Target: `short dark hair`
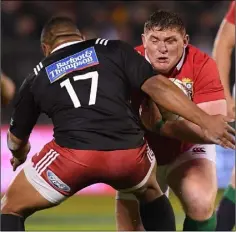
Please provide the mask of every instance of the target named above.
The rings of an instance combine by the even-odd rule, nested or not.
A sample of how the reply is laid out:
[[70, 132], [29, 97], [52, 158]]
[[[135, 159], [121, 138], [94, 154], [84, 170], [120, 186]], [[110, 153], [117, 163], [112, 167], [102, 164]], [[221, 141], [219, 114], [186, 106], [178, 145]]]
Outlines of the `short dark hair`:
[[52, 44], [58, 37], [62, 36], [66, 36], [80, 34], [80, 33], [76, 25], [76, 24], [71, 18], [63, 16], [54, 16], [56, 17], [52, 17], [44, 26], [42, 30], [41, 37], [41, 43], [44, 42], [50, 44]]
[[144, 27], [144, 32], [151, 30], [152, 30], [157, 27], [162, 31], [162, 30], [169, 29], [176, 29], [183, 33], [186, 31], [185, 26], [180, 16], [176, 13], [170, 11], [164, 10], [159, 10], [150, 15], [149, 19], [145, 22]]

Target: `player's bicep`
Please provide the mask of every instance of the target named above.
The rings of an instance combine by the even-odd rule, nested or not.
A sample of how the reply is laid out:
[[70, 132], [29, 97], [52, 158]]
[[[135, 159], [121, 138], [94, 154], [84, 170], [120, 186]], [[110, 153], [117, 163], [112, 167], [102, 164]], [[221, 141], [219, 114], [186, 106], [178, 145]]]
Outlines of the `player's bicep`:
[[205, 63], [198, 74], [195, 80], [193, 92], [193, 101], [197, 104], [199, 103], [213, 101], [223, 99], [225, 98], [223, 86], [221, 82], [218, 69], [216, 64], [213, 59], [209, 58]]
[[122, 54], [122, 58], [123, 60], [125, 73], [128, 79], [131, 86], [137, 89], [141, 89], [141, 87], [145, 81], [156, 74], [153, 69], [150, 63], [142, 56], [131, 46], [125, 43], [121, 43]]
[[12, 115], [9, 129], [11, 133], [15, 136], [20, 139], [23, 139], [29, 136], [34, 126], [35, 125], [40, 114], [40, 111], [37, 105], [34, 100], [34, 97], [31, 91], [30, 84], [27, 82], [25, 82], [20, 89], [16, 99], [15, 104]]

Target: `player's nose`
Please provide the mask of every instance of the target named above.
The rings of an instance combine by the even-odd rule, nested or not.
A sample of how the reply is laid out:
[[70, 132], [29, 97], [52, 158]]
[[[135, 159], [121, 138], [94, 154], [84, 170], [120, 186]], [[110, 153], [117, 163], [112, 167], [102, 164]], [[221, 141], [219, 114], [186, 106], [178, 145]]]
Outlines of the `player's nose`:
[[164, 42], [162, 43], [160, 43], [158, 49], [159, 53], [164, 54], [168, 53], [166, 52], [168, 51], [166, 46]]

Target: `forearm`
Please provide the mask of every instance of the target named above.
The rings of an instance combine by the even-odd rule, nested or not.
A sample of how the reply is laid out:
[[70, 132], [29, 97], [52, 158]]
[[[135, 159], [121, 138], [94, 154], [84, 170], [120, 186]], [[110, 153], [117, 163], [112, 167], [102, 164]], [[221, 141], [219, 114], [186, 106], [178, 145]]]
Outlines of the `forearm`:
[[[162, 127], [160, 132], [162, 135], [192, 143], [205, 144], [210, 144], [211, 142], [204, 137], [204, 135], [200, 127], [186, 120], [176, 120], [174, 121], [167, 121]], [[203, 102], [198, 104], [197, 106], [210, 115], [214, 115], [219, 114], [226, 115], [226, 101], [223, 99], [219, 100], [218, 100], [207, 102]]]
[[20, 159], [24, 158], [28, 153], [30, 150], [30, 144], [28, 140], [28, 137], [23, 140], [19, 139], [15, 136], [9, 131], [8, 132], [7, 137], [7, 141], [8, 147], [14, 157]]
[[167, 110], [179, 115], [188, 120], [202, 127], [204, 124], [204, 119], [209, 116], [195, 104], [189, 100], [187, 96], [174, 84], [165, 77], [160, 75], [151, 78], [146, 81], [142, 87], [142, 90], [148, 94], [157, 104], [163, 107]]
[[176, 139], [183, 141], [192, 143], [197, 144], [210, 144], [211, 142], [207, 140], [199, 126], [198, 126], [194, 124], [189, 121], [185, 120], [176, 120], [174, 121], [166, 121], [164, 125], [162, 127], [160, 131], [160, 134], [164, 136]]

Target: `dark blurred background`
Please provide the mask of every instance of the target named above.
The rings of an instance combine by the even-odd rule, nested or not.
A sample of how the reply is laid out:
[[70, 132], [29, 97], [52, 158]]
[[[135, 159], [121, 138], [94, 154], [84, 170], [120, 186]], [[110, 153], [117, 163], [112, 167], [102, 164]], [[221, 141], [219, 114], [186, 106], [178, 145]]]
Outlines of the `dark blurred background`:
[[[141, 44], [141, 34], [143, 31], [143, 25], [147, 18], [154, 10], [161, 9], [168, 9], [178, 12], [184, 20], [188, 32], [190, 36], [190, 42], [209, 54], [211, 54], [213, 42], [220, 23], [226, 12], [230, 1], [132, 1], [128, 2], [122, 1], [103, 1], [99, 2], [91, 1], [1, 1], [1, 27], [2, 31], [1, 36], [1, 45], [2, 50], [1, 63], [2, 70], [15, 82], [17, 90], [23, 80], [32, 69], [42, 58], [42, 53], [40, 47], [40, 36], [41, 30], [44, 24], [51, 16], [58, 15], [66, 15], [74, 19], [83, 33], [89, 38], [102, 37], [112, 39], [122, 39], [134, 46]], [[10, 104], [2, 113], [2, 123], [8, 123], [12, 105]], [[40, 117], [39, 123], [49, 123], [46, 117]]]

